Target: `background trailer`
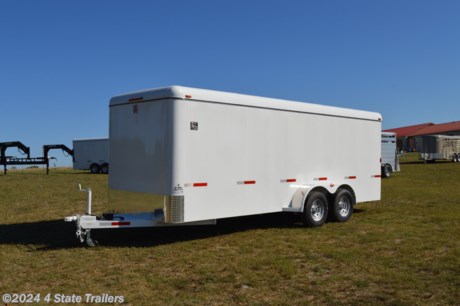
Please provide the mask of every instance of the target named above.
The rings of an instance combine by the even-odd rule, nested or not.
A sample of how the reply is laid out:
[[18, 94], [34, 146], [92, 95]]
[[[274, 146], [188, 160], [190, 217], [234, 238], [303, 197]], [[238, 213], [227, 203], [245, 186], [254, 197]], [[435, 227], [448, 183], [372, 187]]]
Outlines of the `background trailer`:
[[437, 160], [451, 160], [455, 162], [459, 162], [460, 146], [460, 136], [434, 135], [427, 135], [423, 136], [419, 136], [415, 137], [416, 144], [416, 148], [419, 153], [419, 158], [428, 162], [433, 162]]
[[388, 132], [382, 132], [381, 135], [381, 156], [382, 160], [381, 162], [382, 176], [387, 178], [391, 176], [392, 173], [400, 171], [399, 156], [397, 150], [397, 139], [396, 133]]
[[74, 159], [73, 160], [73, 169], [82, 170], [89, 170], [93, 173], [108, 173], [109, 169], [109, 142], [108, 138], [95, 138], [93, 139], [83, 139], [73, 140]]
[[174, 86], [137, 92], [113, 97], [110, 102], [110, 152], [109, 201], [114, 214], [109, 214], [101, 221], [90, 215], [68, 217], [67, 221], [74, 220], [81, 229], [146, 226], [181, 224], [247, 215], [286, 211], [302, 214], [305, 225], [316, 226], [324, 223], [328, 214], [338, 222], [350, 219], [355, 202], [375, 201], [380, 199], [381, 115], [377, 113], [207, 90]]

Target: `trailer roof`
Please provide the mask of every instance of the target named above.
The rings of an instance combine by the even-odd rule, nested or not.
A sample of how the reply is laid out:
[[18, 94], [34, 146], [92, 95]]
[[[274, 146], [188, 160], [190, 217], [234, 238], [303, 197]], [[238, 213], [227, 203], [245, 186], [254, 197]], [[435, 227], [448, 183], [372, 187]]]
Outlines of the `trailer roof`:
[[100, 137], [102, 138], [86, 138], [78, 139], [74, 139], [72, 140], [76, 142], [83, 141], [95, 141], [108, 140], [108, 137], [103, 137], [105, 138]]
[[459, 139], [460, 141], [460, 136], [454, 135], [419, 135], [415, 137], [430, 138], [434, 138], [445, 139], [443, 138], [452, 139]]
[[217, 91], [177, 86], [171, 86], [160, 88], [148, 89], [115, 96], [110, 100], [110, 106], [125, 104], [136, 102], [141, 102], [171, 98], [198, 101], [227, 104], [251, 107], [289, 111], [309, 113], [333, 116], [355, 118], [360, 119], [382, 121], [382, 116], [378, 113], [316, 104], [277, 99]]

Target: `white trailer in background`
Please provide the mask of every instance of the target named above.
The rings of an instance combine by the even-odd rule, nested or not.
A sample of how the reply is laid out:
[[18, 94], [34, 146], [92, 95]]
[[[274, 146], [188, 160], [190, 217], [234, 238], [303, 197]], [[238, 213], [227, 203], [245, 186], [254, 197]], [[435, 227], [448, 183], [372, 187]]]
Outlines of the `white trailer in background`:
[[418, 136], [415, 138], [416, 144], [416, 149], [419, 153], [419, 158], [427, 162], [434, 162], [437, 160], [450, 160], [455, 162], [459, 162], [460, 154], [460, 136], [436, 135], [427, 135], [423, 136]]
[[76, 221], [78, 228], [77, 235], [91, 243], [88, 233], [91, 229], [141, 227], [211, 223], [221, 218], [278, 212], [290, 212], [300, 214], [306, 226], [321, 226], [328, 218], [342, 222], [350, 219], [355, 203], [380, 200], [381, 178], [380, 159], [381, 155], [381, 115], [377, 113], [207, 90], [174, 86], [165, 88], [152, 89], [116, 96], [110, 100], [110, 147], [109, 204], [113, 213], [99, 217], [92, 215], [89, 198], [87, 214], [67, 217], [65, 221]]
[[108, 138], [95, 138], [93, 139], [83, 139], [73, 140], [73, 147], [74, 153], [73, 168], [79, 170], [89, 170], [93, 173], [108, 173], [109, 169], [109, 142]]
[[381, 164], [381, 168], [382, 176], [386, 178], [390, 177], [393, 172], [401, 171], [400, 170], [399, 158], [396, 143], [396, 134], [391, 132], [381, 132], [381, 157], [382, 159]]

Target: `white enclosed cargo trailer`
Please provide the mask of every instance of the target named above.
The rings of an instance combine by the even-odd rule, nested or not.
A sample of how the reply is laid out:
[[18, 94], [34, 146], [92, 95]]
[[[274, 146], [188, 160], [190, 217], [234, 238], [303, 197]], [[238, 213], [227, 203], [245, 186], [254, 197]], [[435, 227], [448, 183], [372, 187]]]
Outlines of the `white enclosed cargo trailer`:
[[109, 142], [108, 138], [95, 138], [93, 139], [83, 139], [73, 140], [73, 147], [74, 153], [73, 168], [79, 170], [89, 170], [93, 173], [108, 173], [109, 169]]
[[419, 153], [419, 158], [427, 162], [434, 162], [437, 160], [450, 160], [458, 163], [460, 156], [460, 136], [436, 135], [425, 135], [423, 136], [418, 136], [415, 138], [416, 144], [416, 149]]
[[176, 86], [152, 89], [116, 96], [110, 100], [110, 148], [109, 201], [114, 214], [107, 214], [102, 218], [91, 215], [90, 198], [86, 215], [67, 217], [66, 221], [76, 221], [82, 242], [90, 229], [101, 228], [134, 227], [193, 224], [211, 222], [221, 218], [286, 211], [301, 214], [306, 225], [318, 226], [324, 223], [328, 215], [338, 221], [347, 221], [351, 216], [355, 203], [380, 200], [381, 115], [377, 113], [312, 104]]
[[396, 140], [396, 134], [391, 132], [381, 132], [381, 156], [382, 160], [381, 163], [382, 177], [386, 178], [390, 177], [392, 173], [400, 171], [399, 156], [397, 151]]

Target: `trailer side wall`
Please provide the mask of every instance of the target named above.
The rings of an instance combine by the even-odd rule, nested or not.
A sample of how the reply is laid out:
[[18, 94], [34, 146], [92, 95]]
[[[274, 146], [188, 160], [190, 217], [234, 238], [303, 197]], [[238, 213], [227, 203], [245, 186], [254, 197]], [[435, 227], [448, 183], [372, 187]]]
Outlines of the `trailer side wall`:
[[[319, 178], [327, 178], [325, 184], [349, 184], [355, 190], [357, 202], [380, 200], [380, 180], [370, 176], [380, 173], [380, 122], [374, 121], [279, 110], [193, 101], [176, 100], [176, 109], [177, 127], [175, 137], [175, 170], [174, 185], [188, 185], [184, 189], [185, 204], [184, 221], [190, 221], [274, 212], [282, 211], [282, 207], [288, 207], [300, 185], [317, 186]], [[198, 130], [190, 130], [190, 122], [198, 122]], [[193, 187], [194, 183], [206, 182], [206, 187]], [[287, 179], [295, 179], [295, 184], [286, 183]], [[255, 184], [240, 184], [245, 181], [255, 181]], [[345, 177], [357, 177], [353, 180], [346, 180]], [[361, 147], [364, 138], [367, 147]]]

